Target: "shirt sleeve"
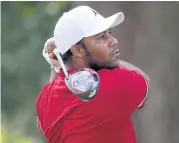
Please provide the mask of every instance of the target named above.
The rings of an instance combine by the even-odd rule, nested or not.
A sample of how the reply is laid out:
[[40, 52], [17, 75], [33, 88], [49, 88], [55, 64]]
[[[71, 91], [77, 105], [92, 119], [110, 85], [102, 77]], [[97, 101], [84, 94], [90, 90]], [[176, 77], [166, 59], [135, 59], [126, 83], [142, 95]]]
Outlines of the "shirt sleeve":
[[145, 96], [140, 104], [139, 103], [138, 109], [142, 109], [144, 106], [144, 104], [148, 96], [149, 92], [150, 84], [149, 83], [149, 79], [142, 74], [141, 73], [137, 73], [144, 79], [145, 83], [146, 88], [145, 86], [144, 88], [146, 89], [144, 89], [146, 92]]
[[[111, 93], [113, 96], [118, 102], [118, 109], [121, 114], [121, 116], [130, 116], [137, 108], [141, 108], [143, 105], [147, 97], [149, 88], [148, 82], [146, 77], [140, 73], [136, 71], [131, 71], [127, 69], [121, 68], [116, 68], [112, 70], [107, 70], [102, 72], [102, 73], [103, 74], [99, 73], [100, 77], [100, 82], [102, 82], [101, 85], [102, 85], [106, 88], [102, 88], [105, 89], [109, 88], [111, 89]], [[115, 98], [115, 94], [118, 97], [116, 98]], [[114, 99], [109, 99], [112, 100]]]
[[[136, 102], [139, 103], [137, 107], [138, 108], [140, 109], [143, 108], [145, 100], [146, 100], [148, 95], [149, 89], [149, 82], [147, 78], [147, 76], [146, 78], [143, 74], [136, 71], [129, 71], [131, 75], [131, 83], [129, 87], [126, 88], [129, 88], [129, 94], [136, 96]], [[130, 78], [129, 81], [127, 82], [130, 82]]]
[[37, 126], [42, 132], [43, 134], [43, 130], [41, 126], [43, 112], [45, 107], [44, 104], [45, 106], [45, 100], [47, 99], [45, 99], [47, 95], [48, 91], [49, 88], [51, 84], [49, 83], [45, 85], [44, 85], [39, 93], [39, 94], [36, 101], [36, 106], [37, 120]]

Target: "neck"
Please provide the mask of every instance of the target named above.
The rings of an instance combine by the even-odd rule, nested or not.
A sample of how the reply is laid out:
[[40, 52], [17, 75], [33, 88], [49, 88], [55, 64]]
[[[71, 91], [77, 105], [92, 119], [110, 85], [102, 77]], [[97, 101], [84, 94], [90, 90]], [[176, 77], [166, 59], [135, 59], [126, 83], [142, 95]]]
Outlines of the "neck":
[[67, 70], [73, 69], [84, 68], [88, 68], [90, 67], [86, 64], [84, 63], [86, 62], [82, 62], [84, 61], [80, 59], [78, 60], [71, 60], [71, 62], [67, 63], [65, 66]]

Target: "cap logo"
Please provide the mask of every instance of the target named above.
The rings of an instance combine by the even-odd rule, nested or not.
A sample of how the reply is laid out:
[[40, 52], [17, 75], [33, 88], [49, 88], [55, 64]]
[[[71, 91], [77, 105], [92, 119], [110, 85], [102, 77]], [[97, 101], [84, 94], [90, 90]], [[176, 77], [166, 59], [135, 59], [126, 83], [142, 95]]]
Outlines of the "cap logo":
[[95, 15], [95, 17], [98, 13], [94, 10], [92, 10]]

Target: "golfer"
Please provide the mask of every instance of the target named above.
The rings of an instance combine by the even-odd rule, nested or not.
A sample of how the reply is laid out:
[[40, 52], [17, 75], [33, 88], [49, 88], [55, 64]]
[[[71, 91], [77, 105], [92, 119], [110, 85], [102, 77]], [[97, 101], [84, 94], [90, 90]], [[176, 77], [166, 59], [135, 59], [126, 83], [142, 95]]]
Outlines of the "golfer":
[[[44, 55], [47, 55], [46, 60], [52, 65], [52, 70], [50, 80], [41, 90], [37, 99], [36, 106], [38, 121], [37, 119], [38, 126], [49, 143], [137, 143], [133, 126], [131, 119], [132, 114], [138, 109], [142, 108], [147, 96], [149, 87], [149, 78], [142, 70], [131, 64], [120, 60], [120, 48], [118, 42], [111, 34], [110, 29], [122, 23], [124, 19], [124, 15], [120, 12], [108, 18], [105, 18], [93, 9], [87, 6], [79, 6], [63, 14], [58, 21], [54, 29], [54, 38], [46, 42], [46, 49], [43, 50]], [[64, 80], [65, 76], [64, 72], [60, 69], [60, 65], [51, 61], [57, 59], [53, 53], [53, 48], [57, 48], [62, 57], [68, 72], [68, 74], [82, 68], [90, 68], [94, 70], [98, 73], [100, 80], [99, 90], [98, 91], [96, 97], [89, 101], [84, 101], [80, 99], [71, 92], [66, 85]]]

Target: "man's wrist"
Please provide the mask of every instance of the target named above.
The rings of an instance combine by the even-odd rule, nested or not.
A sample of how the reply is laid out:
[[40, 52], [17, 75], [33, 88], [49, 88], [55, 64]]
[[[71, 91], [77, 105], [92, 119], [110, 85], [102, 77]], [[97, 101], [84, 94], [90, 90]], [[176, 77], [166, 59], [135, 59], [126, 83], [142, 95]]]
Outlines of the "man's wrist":
[[51, 82], [60, 74], [58, 73], [57, 73], [53, 67], [52, 65], [51, 68], [51, 69], [49, 82]]

